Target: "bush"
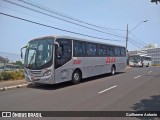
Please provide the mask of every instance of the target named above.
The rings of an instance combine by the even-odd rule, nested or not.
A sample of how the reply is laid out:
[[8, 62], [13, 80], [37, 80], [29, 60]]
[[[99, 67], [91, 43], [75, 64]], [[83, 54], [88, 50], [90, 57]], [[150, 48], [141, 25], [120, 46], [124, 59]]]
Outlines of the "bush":
[[2, 72], [1, 73], [2, 79], [4, 80], [8, 80], [13, 79], [13, 75], [9, 72], [4, 71]]
[[13, 75], [13, 79], [22, 79], [23, 77], [23, 73], [19, 71], [14, 71], [16, 72], [12, 72]]
[[2, 76], [0, 72], [0, 80], [2, 80]]
[[24, 79], [24, 76], [23, 71], [4, 71], [0, 73], [0, 80], [15, 80]]

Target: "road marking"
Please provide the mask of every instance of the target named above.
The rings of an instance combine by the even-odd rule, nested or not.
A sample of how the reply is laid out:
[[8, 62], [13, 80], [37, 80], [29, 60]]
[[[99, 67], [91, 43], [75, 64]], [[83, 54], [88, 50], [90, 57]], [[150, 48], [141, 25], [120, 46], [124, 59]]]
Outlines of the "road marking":
[[141, 75], [134, 77], [134, 79], [141, 77]]
[[149, 73], [153, 72], [151, 71], [147, 72]]
[[113, 86], [109, 88], [102, 91], [98, 92], [100, 94], [107, 91], [116, 87], [118, 86], [116, 85], [114, 86]]

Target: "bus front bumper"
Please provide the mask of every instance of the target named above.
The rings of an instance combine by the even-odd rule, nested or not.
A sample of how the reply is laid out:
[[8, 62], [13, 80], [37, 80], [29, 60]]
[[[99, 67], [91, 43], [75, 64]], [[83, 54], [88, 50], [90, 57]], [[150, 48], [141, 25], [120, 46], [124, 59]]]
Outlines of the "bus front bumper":
[[39, 83], [46, 84], [54, 84], [54, 81], [52, 75], [47, 76], [39, 77], [32, 76], [25, 74], [25, 78], [27, 82]]

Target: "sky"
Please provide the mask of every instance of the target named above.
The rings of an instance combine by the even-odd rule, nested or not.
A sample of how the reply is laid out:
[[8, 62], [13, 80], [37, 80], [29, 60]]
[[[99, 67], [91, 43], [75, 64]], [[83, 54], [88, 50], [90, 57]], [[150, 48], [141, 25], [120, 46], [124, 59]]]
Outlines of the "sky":
[[[125, 46], [127, 25], [128, 23], [128, 30], [131, 31], [128, 35], [129, 39], [128, 44], [128, 50], [136, 50], [140, 49], [149, 44], [157, 43], [160, 48], [160, 4], [151, 3], [150, 0], [26, 0], [35, 4], [35, 3], [41, 6], [45, 6], [53, 11], [56, 11], [65, 15], [92, 24], [103, 27], [106, 29], [99, 28], [76, 22], [78, 24], [94, 29], [101, 31], [103, 31], [103, 33], [88, 29], [56, 19], [52, 17], [29, 10], [15, 5], [7, 2], [4, 0], [0, 0], [0, 12], [36, 22], [50, 26], [70, 31], [88, 35], [108, 39], [106, 40], [97, 39], [65, 32], [50, 28], [23, 21], [0, 14], [0, 52], [4, 52], [20, 54], [20, 49], [28, 43], [31, 40], [35, 38], [46, 36], [55, 35], [63, 35], [87, 39], [97, 41], [102, 41], [108, 43], [121, 45]], [[69, 21], [75, 22], [71, 20], [39, 9], [28, 5], [23, 3], [18, 0], [6, 0], [12, 2], [38, 10], [57, 17], [62, 18]], [[148, 20], [147, 22], [143, 22], [144, 20]], [[119, 41], [112, 41], [117, 40]]]

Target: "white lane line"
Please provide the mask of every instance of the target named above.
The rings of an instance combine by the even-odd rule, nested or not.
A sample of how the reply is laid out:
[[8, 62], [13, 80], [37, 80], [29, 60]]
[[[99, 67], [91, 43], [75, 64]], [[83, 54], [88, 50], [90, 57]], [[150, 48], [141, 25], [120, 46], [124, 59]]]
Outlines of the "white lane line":
[[142, 76], [140, 75], [133, 78], [136, 79]]
[[149, 73], [153, 72], [151, 71], [147, 72]]
[[113, 86], [109, 88], [102, 91], [98, 92], [100, 94], [107, 91], [116, 87], [118, 86], [116, 85], [114, 86]]

